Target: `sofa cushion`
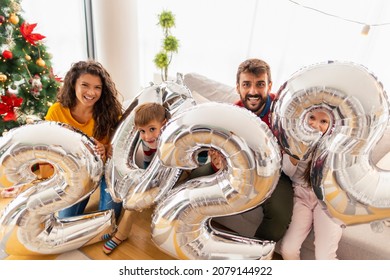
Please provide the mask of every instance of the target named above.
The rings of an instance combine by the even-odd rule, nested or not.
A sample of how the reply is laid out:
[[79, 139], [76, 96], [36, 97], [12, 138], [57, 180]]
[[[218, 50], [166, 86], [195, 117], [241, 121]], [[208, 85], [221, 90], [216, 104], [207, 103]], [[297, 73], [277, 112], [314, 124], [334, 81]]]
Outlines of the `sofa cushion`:
[[[387, 245], [390, 239], [390, 227], [383, 226], [381, 232], [372, 231], [370, 224], [360, 224], [358, 225], [354, 225], [348, 226], [344, 229], [342, 237], [339, 243], [339, 247], [337, 253], [338, 259], [349, 260], [390, 260], [390, 247]], [[314, 235], [312, 231], [302, 245], [301, 256], [302, 259], [314, 259], [314, 243], [313, 245]]]
[[[386, 245], [390, 239], [390, 228], [384, 224], [380, 229], [380, 232], [372, 231], [370, 224], [349, 225], [344, 229], [342, 237], [339, 243], [339, 247], [337, 253], [339, 259], [348, 260], [386, 260], [390, 259], [390, 247]], [[263, 218], [262, 207], [258, 207], [243, 213], [235, 215], [213, 218], [214, 221], [228, 229], [241, 235], [247, 237], [253, 237], [257, 228]], [[301, 253], [301, 259], [306, 260], [311, 260], [315, 259], [314, 252], [314, 235], [312, 231], [306, 239], [302, 246]], [[279, 252], [279, 242], [275, 248], [275, 252]]]
[[211, 102], [210, 100], [202, 96], [202, 95], [195, 91], [191, 91], [193, 97], [196, 103], [197, 104], [201, 104]]
[[235, 88], [218, 82], [196, 73], [188, 73], [184, 75], [184, 83], [191, 91], [194, 96], [195, 101], [199, 94], [202, 98], [201, 103], [205, 103], [205, 99], [211, 101], [227, 103], [233, 103], [240, 98], [237, 93]]

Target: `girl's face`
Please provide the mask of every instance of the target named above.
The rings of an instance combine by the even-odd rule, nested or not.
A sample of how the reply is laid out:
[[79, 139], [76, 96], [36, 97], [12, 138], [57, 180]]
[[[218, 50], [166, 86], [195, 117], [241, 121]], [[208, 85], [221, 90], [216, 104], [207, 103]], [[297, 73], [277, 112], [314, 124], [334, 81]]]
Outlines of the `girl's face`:
[[151, 121], [151, 122], [144, 126], [140, 126], [139, 125], [138, 130], [140, 134], [140, 137], [145, 144], [150, 148], [153, 149], [157, 149], [157, 142], [162, 128], [166, 121], [160, 122], [156, 120]]
[[310, 111], [308, 119], [308, 123], [312, 128], [317, 130], [323, 133], [323, 134], [328, 130], [330, 122], [330, 118], [328, 114], [324, 111], [320, 110], [315, 110], [311, 112]]
[[77, 99], [77, 104], [87, 107], [92, 107], [100, 99], [102, 92], [103, 85], [101, 80], [99, 76], [88, 74], [82, 74], [76, 81], [75, 87], [75, 91]]

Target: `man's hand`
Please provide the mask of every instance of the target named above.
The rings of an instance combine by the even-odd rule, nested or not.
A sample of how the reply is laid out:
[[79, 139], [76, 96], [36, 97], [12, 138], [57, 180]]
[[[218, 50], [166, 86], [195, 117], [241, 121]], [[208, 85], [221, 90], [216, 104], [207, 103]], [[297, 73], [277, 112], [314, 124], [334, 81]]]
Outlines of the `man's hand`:
[[226, 167], [226, 160], [224, 156], [218, 151], [213, 149], [211, 149], [208, 152], [208, 156], [209, 154], [211, 162], [218, 170], [222, 169]]

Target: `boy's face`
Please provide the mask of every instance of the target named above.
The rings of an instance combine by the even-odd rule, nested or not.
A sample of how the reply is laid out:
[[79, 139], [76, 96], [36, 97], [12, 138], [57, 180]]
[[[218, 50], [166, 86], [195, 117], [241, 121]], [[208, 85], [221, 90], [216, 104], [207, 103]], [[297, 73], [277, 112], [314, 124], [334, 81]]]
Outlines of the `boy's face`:
[[165, 123], [165, 120], [164, 122], [160, 122], [156, 120], [151, 121], [151, 122], [144, 126], [139, 126], [138, 129], [139, 133], [140, 131], [140, 136], [142, 140], [149, 148], [153, 149], [157, 149], [157, 143], [159, 135], [160, 135], [161, 129]]

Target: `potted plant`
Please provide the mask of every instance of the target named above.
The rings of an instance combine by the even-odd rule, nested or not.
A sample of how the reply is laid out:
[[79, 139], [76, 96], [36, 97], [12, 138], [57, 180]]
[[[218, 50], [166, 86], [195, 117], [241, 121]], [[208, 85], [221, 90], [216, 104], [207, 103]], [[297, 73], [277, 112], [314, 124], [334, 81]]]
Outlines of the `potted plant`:
[[168, 69], [173, 57], [173, 53], [177, 53], [179, 46], [179, 42], [176, 37], [171, 34], [171, 30], [175, 25], [175, 17], [171, 11], [163, 10], [158, 16], [158, 25], [160, 25], [163, 31], [164, 36], [162, 42], [162, 47], [159, 53], [157, 53], [154, 59], [154, 62], [157, 68], [161, 69], [161, 77], [162, 81], [166, 81], [168, 78]]

